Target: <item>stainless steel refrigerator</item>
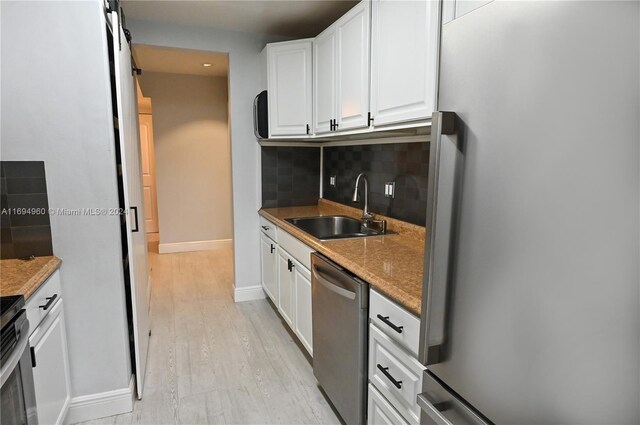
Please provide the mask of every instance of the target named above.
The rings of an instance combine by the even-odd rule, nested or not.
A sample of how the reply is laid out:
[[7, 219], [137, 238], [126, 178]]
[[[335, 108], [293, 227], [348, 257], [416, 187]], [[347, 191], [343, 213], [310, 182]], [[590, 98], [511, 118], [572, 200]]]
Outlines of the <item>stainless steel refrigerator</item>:
[[422, 424], [640, 424], [640, 265], [640, 182], [639, 31], [640, 9], [637, 2], [494, 1], [442, 26], [438, 110], [433, 119], [427, 223], [429, 235], [426, 248], [420, 360], [427, 368], [423, 378], [423, 392], [418, 397]]

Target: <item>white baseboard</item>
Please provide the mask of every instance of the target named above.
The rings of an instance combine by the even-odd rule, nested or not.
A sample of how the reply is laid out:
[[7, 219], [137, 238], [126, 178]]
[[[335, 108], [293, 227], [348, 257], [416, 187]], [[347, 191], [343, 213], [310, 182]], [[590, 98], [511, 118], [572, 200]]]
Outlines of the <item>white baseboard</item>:
[[242, 287], [234, 287], [234, 300], [236, 303], [240, 302], [256, 300], [263, 299], [265, 298], [265, 293], [261, 285], [256, 286]]
[[69, 424], [97, 419], [133, 411], [133, 402], [135, 383], [133, 376], [131, 377], [129, 387], [96, 394], [86, 395], [72, 398], [69, 407], [64, 423]]
[[195, 241], [189, 242], [167, 243], [159, 243], [159, 254], [170, 253], [187, 252], [208, 250], [228, 247], [232, 245], [232, 239], [222, 239], [218, 240]]

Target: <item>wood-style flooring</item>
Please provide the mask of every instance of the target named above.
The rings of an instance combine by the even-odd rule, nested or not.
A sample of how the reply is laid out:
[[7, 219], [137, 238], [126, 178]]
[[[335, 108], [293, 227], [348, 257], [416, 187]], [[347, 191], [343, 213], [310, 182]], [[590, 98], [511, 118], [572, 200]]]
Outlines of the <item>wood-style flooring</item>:
[[231, 248], [207, 251], [159, 255], [150, 251], [151, 275], [151, 336], [143, 399], [134, 403], [133, 412], [88, 422], [92, 424], [300, 424], [338, 424], [338, 419], [316, 385], [311, 366], [267, 300], [238, 303], [233, 302], [233, 256]]

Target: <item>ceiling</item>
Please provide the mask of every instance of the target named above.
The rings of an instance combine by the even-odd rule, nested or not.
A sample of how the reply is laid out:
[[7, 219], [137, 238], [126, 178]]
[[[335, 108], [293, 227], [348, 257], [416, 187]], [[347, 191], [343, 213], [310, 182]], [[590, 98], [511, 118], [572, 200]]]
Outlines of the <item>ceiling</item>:
[[[143, 76], [145, 71], [207, 76], [216, 77], [226, 77], [228, 74], [228, 54], [222, 53], [151, 46], [134, 44], [133, 54], [136, 61], [137, 66], [143, 70]], [[203, 67], [204, 62], [213, 65], [209, 67]]]
[[164, 0], [123, 0], [121, 3], [127, 18], [202, 27], [212, 27], [245, 32], [294, 37], [314, 37], [359, 2], [352, 0], [264, 0], [260, 1], [250, 0], [221, 1], [213, 0], [204, 1], [178, 0], [168, 1]]

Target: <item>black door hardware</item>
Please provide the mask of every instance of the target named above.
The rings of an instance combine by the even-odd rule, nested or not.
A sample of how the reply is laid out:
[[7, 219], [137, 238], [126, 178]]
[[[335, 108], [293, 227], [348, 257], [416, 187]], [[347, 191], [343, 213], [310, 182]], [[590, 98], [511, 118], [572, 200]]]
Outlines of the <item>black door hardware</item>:
[[374, 118], [371, 116], [371, 112], [368, 112], [368, 115], [367, 122], [369, 126], [373, 125]]
[[306, 124], [306, 133], [307, 135], [310, 134], [310, 128], [309, 124]]
[[396, 388], [401, 389], [402, 387], [402, 381], [399, 381], [394, 378], [388, 371], [389, 367], [384, 367], [379, 364], [377, 364], [377, 368], [381, 371]]
[[295, 265], [291, 260], [292, 259], [288, 259], [287, 262], [287, 268], [289, 272], [292, 272]]
[[264, 226], [261, 226], [263, 230], [267, 231], [269, 230], [269, 226], [262, 225]]
[[35, 368], [36, 366], [36, 358], [35, 351], [34, 347], [30, 347], [31, 360], [32, 368]]
[[130, 209], [133, 210], [134, 214], [134, 216], [135, 230], [133, 227], [131, 231], [133, 232], [137, 232], [139, 231], [138, 214], [138, 210], [137, 206], [131, 206]]
[[399, 333], [403, 333], [403, 326], [398, 326], [393, 323], [389, 320], [389, 316], [382, 316], [381, 314], [377, 314], [377, 318], [379, 319], [394, 330], [395, 331]]
[[57, 294], [55, 294], [51, 297], [46, 297], [47, 303], [44, 305], [40, 305], [39, 308], [45, 310], [45, 311], [54, 303], [57, 298]]
[[270, 244], [270, 253], [273, 254], [275, 250], [275, 246], [272, 244]]

